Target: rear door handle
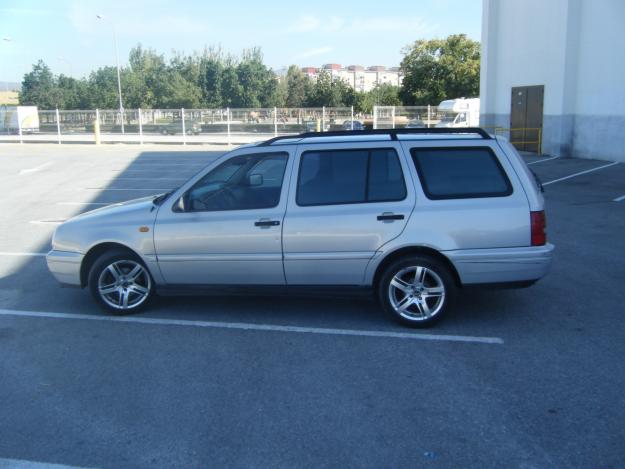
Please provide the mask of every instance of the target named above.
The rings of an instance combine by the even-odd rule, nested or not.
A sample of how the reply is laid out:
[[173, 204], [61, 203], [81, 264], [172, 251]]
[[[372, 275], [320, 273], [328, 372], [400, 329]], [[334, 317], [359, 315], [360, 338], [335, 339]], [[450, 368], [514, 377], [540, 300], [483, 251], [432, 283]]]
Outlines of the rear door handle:
[[383, 214], [377, 216], [377, 220], [379, 221], [396, 220], [401, 220], [405, 219], [403, 214], [383, 213]]
[[276, 220], [260, 220], [255, 222], [255, 226], [262, 227], [278, 226], [280, 225], [280, 221]]

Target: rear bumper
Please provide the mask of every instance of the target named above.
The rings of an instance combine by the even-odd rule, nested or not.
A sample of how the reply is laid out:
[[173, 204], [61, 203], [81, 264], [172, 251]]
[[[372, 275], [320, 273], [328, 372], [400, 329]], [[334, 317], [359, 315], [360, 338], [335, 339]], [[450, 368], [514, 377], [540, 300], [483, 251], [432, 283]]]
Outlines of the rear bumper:
[[83, 254], [70, 252], [51, 250], [46, 257], [47, 264], [50, 271], [59, 282], [66, 285], [79, 286], [81, 285], [80, 276], [80, 270], [83, 257]]
[[447, 251], [443, 252], [451, 261], [457, 269], [462, 284], [466, 285], [475, 284], [491, 284], [517, 282], [534, 281], [544, 277], [549, 271], [552, 261], [552, 255], [554, 247], [551, 243], [544, 246], [510, 248], [482, 249]]

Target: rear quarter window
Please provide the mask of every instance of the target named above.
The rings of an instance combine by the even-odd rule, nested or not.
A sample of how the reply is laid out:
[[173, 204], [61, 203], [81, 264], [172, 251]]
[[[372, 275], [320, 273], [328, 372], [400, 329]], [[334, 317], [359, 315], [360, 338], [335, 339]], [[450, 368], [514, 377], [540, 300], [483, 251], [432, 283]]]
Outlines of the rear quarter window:
[[466, 198], [503, 197], [512, 194], [512, 187], [508, 178], [498, 159], [491, 149], [486, 147], [478, 148], [415, 148], [411, 149], [411, 155], [417, 170], [422, 187], [427, 197], [434, 200]]

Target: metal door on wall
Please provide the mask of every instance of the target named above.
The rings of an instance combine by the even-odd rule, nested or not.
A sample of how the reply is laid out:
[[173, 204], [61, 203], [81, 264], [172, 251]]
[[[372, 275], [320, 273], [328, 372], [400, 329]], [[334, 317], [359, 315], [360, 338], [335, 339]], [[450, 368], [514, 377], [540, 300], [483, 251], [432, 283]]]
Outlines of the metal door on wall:
[[513, 87], [511, 94], [510, 140], [513, 145], [519, 150], [540, 153], [542, 136], [543, 114], [544, 85], [538, 85], [534, 86]]

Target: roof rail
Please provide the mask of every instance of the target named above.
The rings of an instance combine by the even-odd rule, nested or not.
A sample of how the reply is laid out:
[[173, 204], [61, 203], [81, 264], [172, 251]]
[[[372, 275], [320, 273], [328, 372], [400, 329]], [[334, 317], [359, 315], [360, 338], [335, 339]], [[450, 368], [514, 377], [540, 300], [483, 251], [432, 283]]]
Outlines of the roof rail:
[[311, 132], [307, 132], [299, 134], [280, 136], [269, 139], [259, 144], [259, 146], [268, 146], [281, 140], [292, 139], [300, 139], [314, 137], [341, 137], [371, 135], [389, 135], [392, 140], [397, 140], [397, 134], [475, 134], [486, 140], [492, 139], [491, 135], [483, 129], [478, 127], [453, 127], [449, 128], [409, 128], [387, 129], [376, 129], [360, 131], [353, 131], [349, 130], [345, 131]]

